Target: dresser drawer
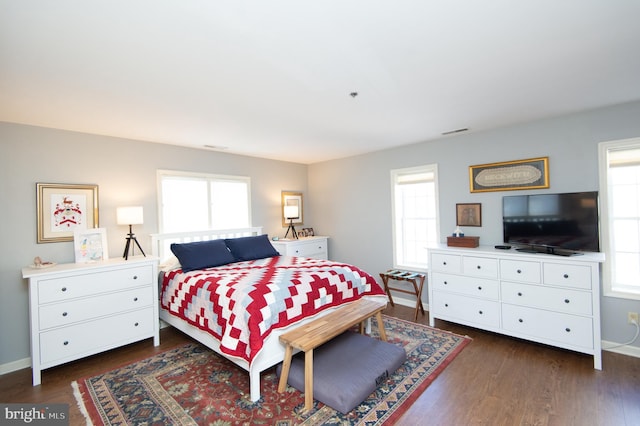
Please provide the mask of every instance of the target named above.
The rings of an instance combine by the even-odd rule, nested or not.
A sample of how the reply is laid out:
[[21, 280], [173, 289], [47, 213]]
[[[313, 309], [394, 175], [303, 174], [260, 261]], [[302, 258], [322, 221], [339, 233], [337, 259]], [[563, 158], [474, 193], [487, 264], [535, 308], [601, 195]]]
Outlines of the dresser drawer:
[[154, 303], [153, 296], [153, 290], [151, 286], [147, 286], [121, 292], [110, 293], [92, 297], [54, 303], [40, 306], [39, 311], [39, 325], [41, 330], [72, 324], [78, 322], [112, 314], [140, 308], [150, 306]]
[[430, 301], [430, 309], [435, 311], [436, 316], [445, 319], [460, 320], [465, 322], [487, 327], [498, 327], [500, 319], [500, 306], [498, 302], [489, 300], [463, 296], [463, 295], [437, 291], [433, 290], [433, 301]]
[[73, 359], [113, 347], [142, 336], [151, 336], [154, 331], [154, 322], [159, 320], [153, 316], [153, 307], [143, 309], [70, 326], [40, 333], [40, 351], [41, 363], [45, 364], [66, 359]]
[[39, 282], [38, 289], [38, 299], [40, 304], [87, 296], [144, 285], [153, 285], [153, 277], [152, 266], [136, 266], [138, 267], [124, 268], [108, 271], [97, 271], [94, 273], [85, 273], [81, 275], [71, 275], [64, 277], [43, 280]]
[[591, 318], [578, 316], [507, 304], [502, 304], [502, 321], [504, 329], [523, 336], [530, 336], [538, 339], [554, 341], [564, 346], [568, 345], [591, 349], [594, 347], [593, 338], [593, 328]]
[[462, 260], [461, 256], [438, 253], [434, 253], [431, 257], [431, 267], [433, 271], [453, 273], [462, 273]]
[[446, 291], [463, 294], [495, 300], [499, 300], [499, 286], [497, 281], [487, 279], [464, 276], [456, 275], [451, 275], [440, 273], [433, 273], [430, 285], [437, 290]]
[[291, 253], [288, 253], [288, 255], [293, 256], [306, 257], [313, 258], [325, 256], [326, 258], [327, 252], [327, 240], [317, 240], [319, 241], [306, 242], [297, 244], [290, 249]]
[[587, 266], [550, 263], [543, 263], [543, 280], [544, 284], [587, 289], [587, 290], [592, 288], [591, 277], [591, 269]]
[[555, 311], [589, 316], [593, 314], [592, 305], [591, 293], [577, 290], [547, 287], [540, 285], [530, 285], [518, 283], [506, 282], [501, 282], [502, 297], [502, 301], [507, 303], [538, 308]]
[[496, 278], [498, 277], [498, 262], [495, 258], [470, 257], [464, 257], [463, 262], [463, 272], [465, 275], [469, 275], [477, 277]]
[[521, 281], [533, 283], [541, 283], [541, 265], [539, 262], [504, 260], [504, 259], [500, 261], [500, 270], [501, 280]]

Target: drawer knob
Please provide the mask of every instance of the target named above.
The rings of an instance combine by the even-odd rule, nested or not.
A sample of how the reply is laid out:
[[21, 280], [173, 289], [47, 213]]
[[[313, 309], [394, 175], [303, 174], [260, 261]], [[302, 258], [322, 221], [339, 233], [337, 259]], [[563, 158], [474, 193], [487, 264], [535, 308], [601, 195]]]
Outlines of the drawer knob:
[[134, 297], [133, 301], [136, 302], [138, 301], [138, 297]]
[[565, 299], [564, 301], [567, 305], [568, 303], [569, 305], [570, 301], [569, 299]]
[[480, 315], [483, 315], [483, 311], [481, 309], [479, 312]]
[[445, 262], [444, 260], [443, 265], [445, 265], [446, 267], [447, 263], [446, 260]]
[[62, 287], [61, 290], [62, 292], [66, 292], [67, 290], [67, 288], [66, 287]]
[[138, 278], [137, 274], [136, 276], [135, 274], [133, 277], [133, 280], [137, 280]]
[[63, 312], [62, 315], [64, 317], [65, 317], [69, 314], [67, 312]]
[[518, 296], [522, 296], [523, 295], [522, 292], [518, 292], [517, 294]]
[[444, 285], [448, 285], [448, 282], [446, 281], [444, 281]]
[[523, 273], [522, 272], [519, 268], [516, 272], [519, 274]]
[[63, 345], [67, 346], [69, 343], [69, 341], [65, 341], [64, 340]]
[[479, 265], [477, 265], [477, 269], [480, 270], [481, 268], [481, 266]]
[[569, 275], [568, 274], [564, 274], [563, 276], [565, 279], [569, 278]]
[[481, 292], [482, 288], [481, 286], [480, 286], [478, 286], [478, 290], [480, 290]]
[[566, 329], [565, 327], [565, 331], [567, 332], [571, 332], [571, 329], [567, 327]]
[[134, 324], [136, 328], [137, 326], [138, 328], [139, 323], [137, 322]]
[[447, 307], [449, 306], [446, 302], [444, 306]]
[[517, 320], [521, 323], [522, 323], [525, 321], [521, 318]]

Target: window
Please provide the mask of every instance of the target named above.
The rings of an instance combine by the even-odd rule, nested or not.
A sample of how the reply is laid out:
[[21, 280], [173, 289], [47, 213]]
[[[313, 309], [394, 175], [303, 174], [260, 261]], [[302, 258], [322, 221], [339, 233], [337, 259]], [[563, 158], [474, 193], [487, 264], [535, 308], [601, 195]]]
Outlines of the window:
[[604, 295], [640, 299], [640, 138], [611, 142], [599, 143], [600, 185], [602, 243], [606, 258], [604, 265]]
[[193, 231], [211, 229], [226, 229], [239, 228], [251, 226], [250, 205], [250, 177], [204, 174], [159, 170], [158, 175], [158, 191], [160, 232], [164, 233]]
[[435, 164], [412, 168], [392, 170], [391, 174], [394, 266], [398, 268], [414, 270], [425, 270], [428, 266], [428, 260], [427, 247], [439, 241], [438, 231], [437, 202], [437, 167]]

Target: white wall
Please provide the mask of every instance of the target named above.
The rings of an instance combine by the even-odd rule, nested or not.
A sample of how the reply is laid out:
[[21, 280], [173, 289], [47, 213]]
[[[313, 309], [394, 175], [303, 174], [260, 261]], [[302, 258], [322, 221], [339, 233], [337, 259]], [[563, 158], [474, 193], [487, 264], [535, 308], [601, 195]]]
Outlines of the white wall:
[[[309, 190], [317, 227], [330, 236], [330, 254], [332, 258], [352, 263], [376, 275], [392, 266], [390, 170], [434, 163], [438, 165], [439, 179], [440, 239], [443, 243], [455, 227], [455, 203], [482, 203], [482, 228], [464, 228], [465, 234], [479, 236], [482, 245], [494, 245], [502, 242], [502, 197], [515, 192], [469, 193], [468, 169], [470, 165], [549, 156], [550, 189], [534, 191], [516, 191], [520, 193], [589, 191], [599, 189], [597, 147], [598, 142], [640, 136], [640, 101], [577, 114], [517, 125], [491, 131], [465, 134], [369, 154], [311, 165], [309, 169]], [[623, 342], [631, 338], [635, 329], [627, 324], [627, 311], [640, 312], [640, 302], [602, 297], [602, 336], [605, 341]]]
[[[264, 226], [264, 231], [272, 235], [284, 236], [280, 215], [281, 190], [302, 191], [307, 198], [307, 167], [303, 165], [158, 144], [4, 123], [0, 123], [0, 193], [2, 206], [0, 213], [0, 372], [23, 363], [30, 356], [28, 322], [28, 284], [21, 277], [21, 268], [32, 263], [35, 256], [58, 263], [74, 261], [72, 242], [36, 244], [36, 182], [94, 184], [99, 185], [99, 225], [107, 229], [110, 258], [122, 256], [127, 228], [116, 225], [115, 210], [118, 206], [135, 204], [144, 206], [144, 225], [136, 227], [135, 232], [144, 250], [150, 252], [149, 234], [158, 232], [156, 198], [156, 169], [168, 169], [250, 176], [252, 189], [252, 217], [254, 226]], [[305, 217], [313, 221], [313, 214], [305, 210]]]

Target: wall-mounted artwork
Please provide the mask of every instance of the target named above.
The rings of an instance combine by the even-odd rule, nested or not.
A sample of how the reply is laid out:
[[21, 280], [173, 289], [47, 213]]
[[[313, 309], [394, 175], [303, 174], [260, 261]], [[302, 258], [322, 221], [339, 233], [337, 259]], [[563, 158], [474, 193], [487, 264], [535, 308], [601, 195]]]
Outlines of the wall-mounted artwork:
[[[296, 225], [303, 225], [303, 196], [301, 192], [296, 192], [282, 191], [281, 196], [282, 208], [281, 206], [282, 226], [285, 227], [291, 224]], [[295, 211], [296, 213], [295, 217], [288, 218], [288, 211]]]
[[470, 192], [476, 192], [500, 191], [511, 190], [536, 189], [549, 188], [548, 157], [528, 159], [469, 166]]
[[482, 226], [481, 213], [481, 203], [457, 203], [456, 206], [456, 226], [473, 226], [478, 227]]
[[94, 185], [37, 183], [37, 243], [73, 241], [75, 230], [84, 230], [98, 227], [98, 186]]

